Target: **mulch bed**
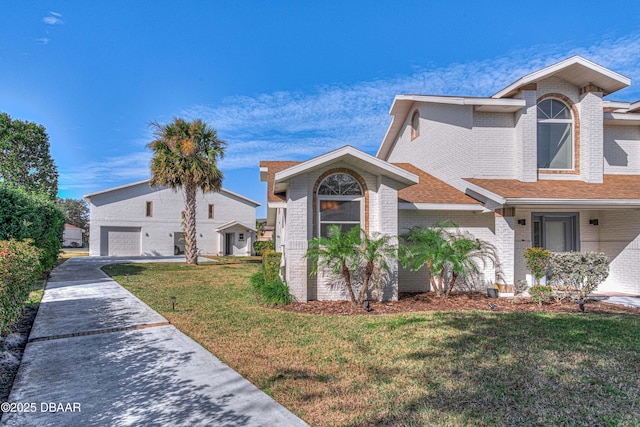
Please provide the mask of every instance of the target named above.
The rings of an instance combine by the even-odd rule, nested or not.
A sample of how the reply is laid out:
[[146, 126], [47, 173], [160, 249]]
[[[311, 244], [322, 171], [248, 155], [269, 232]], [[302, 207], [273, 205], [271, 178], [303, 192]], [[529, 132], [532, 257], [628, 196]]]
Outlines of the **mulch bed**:
[[[432, 311], [463, 311], [476, 310], [491, 311], [489, 304], [494, 305], [493, 311], [500, 312], [550, 312], [573, 313], [580, 312], [579, 305], [573, 302], [553, 302], [540, 306], [529, 298], [488, 298], [485, 294], [478, 292], [460, 292], [453, 293], [447, 298], [438, 297], [433, 293], [400, 293], [398, 301], [386, 302], [370, 302], [371, 311], [367, 312], [360, 306], [347, 301], [311, 301], [304, 303], [295, 303], [278, 308], [281, 310], [299, 313], [323, 315], [372, 315]], [[617, 314], [640, 315], [640, 309], [599, 301], [589, 300], [585, 305], [585, 312], [601, 314]]]

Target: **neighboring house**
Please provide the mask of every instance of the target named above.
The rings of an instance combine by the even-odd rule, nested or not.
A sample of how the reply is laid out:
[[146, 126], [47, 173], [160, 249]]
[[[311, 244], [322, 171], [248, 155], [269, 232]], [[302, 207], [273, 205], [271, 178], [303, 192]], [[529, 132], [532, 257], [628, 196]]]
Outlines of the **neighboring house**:
[[[85, 195], [85, 199], [90, 206], [90, 256], [175, 255], [184, 255], [184, 238], [182, 230], [182, 213], [185, 209], [182, 191], [165, 188], [155, 189], [149, 186], [148, 180]], [[227, 190], [223, 189], [219, 192], [203, 193], [199, 191], [197, 198], [197, 244], [201, 254], [247, 256], [252, 254], [252, 244], [255, 239], [256, 209], [259, 203]]]
[[82, 247], [83, 243], [83, 236], [84, 230], [76, 226], [69, 224], [64, 224], [63, 238], [62, 247]]
[[257, 240], [260, 241], [268, 241], [273, 240], [273, 236], [274, 228], [273, 226], [266, 225], [267, 221], [266, 219], [258, 219], [256, 224], [260, 224], [260, 228], [258, 231]]
[[[334, 276], [308, 277], [310, 267], [304, 257], [309, 239], [323, 233], [328, 223], [339, 223], [345, 228], [357, 223], [368, 231], [398, 236], [414, 226], [430, 226], [446, 218], [496, 246], [500, 264], [497, 269], [487, 265], [480, 279], [480, 287], [497, 281], [509, 284], [530, 278], [524, 265], [523, 250], [534, 245], [556, 251], [602, 251], [612, 260], [609, 278], [598, 290], [640, 294], [640, 183], [640, 101], [633, 103], [604, 100], [605, 96], [631, 85], [630, 79], [578, 56], [573, 57], [527, 75], [488, 98], [414, 95], [397, 95], [389, 111], [393, 118], [375, 158], [348, 146], [304, 162], [261, 162], [261, 179], [268, 182], [268, 224], [276, 227], [276, 249], [284, 251], [283, 275], [298, 300], [345, 298], [343, 291], [333, 285]], [[412, 273], [392, 265], [383, 288], [385, 299], [395, 299], [398, 292], [429, 290], [427, 272]]]

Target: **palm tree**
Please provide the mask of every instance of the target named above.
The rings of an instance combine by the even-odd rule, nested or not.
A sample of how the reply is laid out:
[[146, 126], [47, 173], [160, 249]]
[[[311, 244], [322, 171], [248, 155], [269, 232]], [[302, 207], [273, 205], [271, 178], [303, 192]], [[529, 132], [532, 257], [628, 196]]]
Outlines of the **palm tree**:
[[362, 231], [361, 239], [362, 243], [360, 249], [360, 258], [365, 263], [364, 270], [364, 278], [362, 288], [360, 292], [358, 301], [361, 305], [365, 300], [371, 278], [377, 267], [381, 269], [386, 269], [388, 260], [396, 257], [397, 251], [395, 246], [391, 244], [391, 236], [376, 234], [370, 237], [366, 232]]
[[317, 274], [319, 266], [331, 267], [333, 273], [343, 277], [352, 302], [355, 303], [356, 299], [351, 280], [351, 271], [358, 265], [359, 257], [359, 246], [361, 243], [361, 230], [359, 226], [354, 227], [343, 233], [340, 226], [333, 224], [328, 226], [328, 237], [319, 236], [313, 239], [309, 242], [309, 248], [305, 256], [312, 261], [312, 274]]
[[173, 122], [167, 124], [151, 123], [156, 139], [147, 145], [154, 152], [151, 161], [151, 176], [150, 185], [154, 187], [165, 186], [175, 189], [182, 188], [184, 192], [185, 204], [184, 218], [185, 252], [187, 264], [197, 265], [198, 252], [196, 238], [196, 192], [199, 187], [203, 192], [220, 191], [222, 184], [223, 175], [217, 166], [217, 161], [223, 158], [226, 142], [218, 138], [216, 130], [199, 119], [190, 122], [180, 118], [174, 118]]
[[[401, 254], [400, 259], [403, 266], [415, 272], [425, 265], [429, 272], [431, 286], [438, 296], [448, 296], [459, 277], [467, 278], [471, 275], [479, 272], [478, 262], [485, 263], [487, 258], [495, 264], [497, 260], [493, 246], [487, 242], [475, 238], [469, 234], [458, 231], [450, 231], [451, 228], [457, 228], [456, 224], [449, 222], [440, 222], [431, 228], [413, 227], [403, 238], [410, 245], [401, 247]], [[448, 283], [444, 283], [446, 276], [450, 278]]]

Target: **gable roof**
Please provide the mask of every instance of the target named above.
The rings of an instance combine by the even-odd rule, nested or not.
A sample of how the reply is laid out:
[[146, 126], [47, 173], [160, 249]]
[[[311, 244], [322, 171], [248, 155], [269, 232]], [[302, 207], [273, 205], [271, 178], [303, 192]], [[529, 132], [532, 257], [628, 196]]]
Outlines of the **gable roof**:
[[[103, 190], [98, 191], [84, 195], [83, 197], [88, 203], [92, 197], [118, 191], [137, 186], [145, 184], [155, 191], [161, 191], [169, 188], [163, 186], [156, 189], [149, 186], [150, 179], [140, 181], [119, 186]], [[226, 189], [222, 188], [219, 193], [225, 194], [242, 200], [257, 207], [262, 204], [258, 202]]]
[[472, 106], [475, 110], [485, 112], [514, 112], [520, 110], [526, 106], [526, 101], [522, 99], [502, 99], [471, 97], [447, 96], [413, 95], [396, 95], [389, 112], [393, 117], [376, 155], [377, 158], [386, 159], [392, 147], [395, 140], [402, 129], [409, 113], [413, 110], [416, 103], [428, 103]]
[[237, 226], [245, 228], [250, 231], [256, 232], [256, 228], [253, 226], [247, 225], [243, 223], [236, 220], [232, 220], [232, 221], [226, 223], [217, 228], [216, 231], [221, 231]]
[[261, 175], [261, 181], [267, 181], [268, 203], [281, 203], [285, 201], [284, 193], [288, 186], [288, 180], [296, 176], [327, 165], [341, 161], [347, 162], [358, 168], [377, 174], [389, 177], [408, 186], [418, 183], [418, 176], [412, 172], [370, 155], [351, 146], [345, 146], [303, 162], [287, 161], [260, 161]]
[[553, 76], [559, 77], [578, 87], [582, 87], [592, 84], [603, 89], [603, 95], [609, 94], [626, 87], [631, 84], [631, 80], [624, 76], [577, 55], [551, 65], [522, 77], [492, 96], [492, 98], [503, 98], [512, 96], [525, 86]]
[[587, 183], [582, 181], [540, 180], [536, 182], [524, 182], [513, 179], [486, 179], [470, 178], [464, 179], [472, 185], [469, 188], [501, 204], [547, 204], [551, 203], [575, 205], [623, 206], [640, 205], [640, 175], [604, 175], [603, 183]]

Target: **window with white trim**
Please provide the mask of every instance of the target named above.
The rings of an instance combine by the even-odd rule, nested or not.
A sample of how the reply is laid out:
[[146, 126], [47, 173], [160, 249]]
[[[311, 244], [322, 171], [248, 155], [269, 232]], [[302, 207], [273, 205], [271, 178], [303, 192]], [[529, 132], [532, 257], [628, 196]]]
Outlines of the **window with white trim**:
[[345, 173], [336, 173], [326, 177], [321, 183], [318, 189], [318, 232], [320, 236], [327, 237], [328, 226], [334, 224], [339, 225], [344, 232], [356, 226], [362, 226], [363, 210], [363, 189], [356, 179]]
[[556, 99], [549, 98], [539, 102], [537, 108], [537, 167], [540, 169], [573, 169], [574, 152], [573, 141], [573, 118], [570, 107], [563, 102]]
[[416, 110], [413, 114], [411, 120], [411, 138], [412, 140], [416, 138], [420, 135], [420, 115], [418, 110]]

